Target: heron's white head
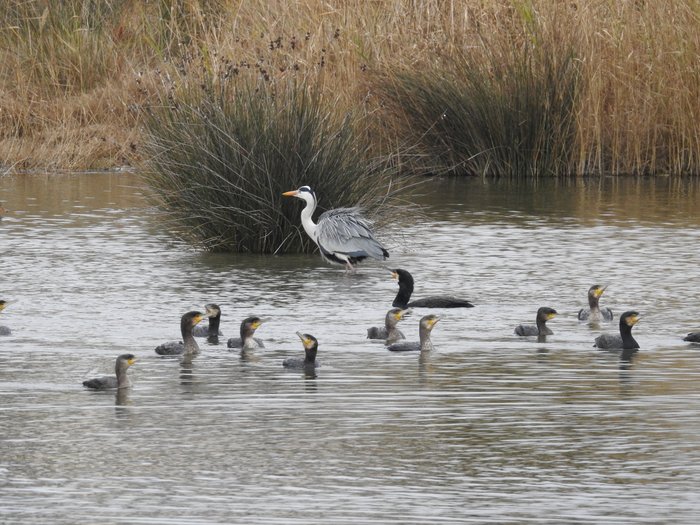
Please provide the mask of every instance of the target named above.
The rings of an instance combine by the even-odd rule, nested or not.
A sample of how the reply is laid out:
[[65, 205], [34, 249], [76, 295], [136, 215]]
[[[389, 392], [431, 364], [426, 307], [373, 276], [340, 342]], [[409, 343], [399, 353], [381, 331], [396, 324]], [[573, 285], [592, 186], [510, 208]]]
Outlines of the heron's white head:
[[308, 186], [303, 186], [295, 190], [289, 191], [282, 194], [284, 196], [291, 196], [299, 198], [303, 200], [309, 204], [316, 205], [316, 198], [314, 193], [312, 189]]

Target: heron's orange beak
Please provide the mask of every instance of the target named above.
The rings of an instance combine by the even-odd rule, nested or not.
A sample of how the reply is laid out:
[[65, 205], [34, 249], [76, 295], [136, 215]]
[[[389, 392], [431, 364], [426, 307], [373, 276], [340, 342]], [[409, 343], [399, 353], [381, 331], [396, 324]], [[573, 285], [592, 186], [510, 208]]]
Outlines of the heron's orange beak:
[[297, 196], [298, 194], [298, 190], [292, 190], [290, 191], [285, 192], [281, 195], [286, 196]]

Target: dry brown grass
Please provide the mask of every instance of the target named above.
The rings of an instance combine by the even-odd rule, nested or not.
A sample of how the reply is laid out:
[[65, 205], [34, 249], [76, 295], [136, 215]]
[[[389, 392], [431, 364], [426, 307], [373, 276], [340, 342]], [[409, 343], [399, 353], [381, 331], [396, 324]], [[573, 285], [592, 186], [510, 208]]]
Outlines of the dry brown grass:
[[391, 149], [400, 139], [400, 130], [389, 124], [374, 82], [399, 70], [428, 70], [444, 66], [468, 49], [473, 57], [497, 59], [498, 50], [523, 43], [535, 23], [560, 39], [575, 34], [583, 81], [576, 116], [577, 139], [573, 155], [576, 173], [699, 173], [700, 157], [700, 2], [693, 0], [619, 2], [612, 0], [561, 3], [553, 0], [476, 1], [396, 0], [325, 2], [310, 0], [285, 1], [165, 0], [146, 3], [133, 0], [50, 2], [46, 0], [11, 0], [0, 7], [0, 163], [11, 168], [89, 169], [141, 162], [140, 111], [161, 100], [163, 94], [192, 82], [235, 74], [276, 81], [292, 74], [316, 75], [339, 100], [337, 110], [342, 112], [362, 104], [376, 115], [375, 139], [382, 149]]

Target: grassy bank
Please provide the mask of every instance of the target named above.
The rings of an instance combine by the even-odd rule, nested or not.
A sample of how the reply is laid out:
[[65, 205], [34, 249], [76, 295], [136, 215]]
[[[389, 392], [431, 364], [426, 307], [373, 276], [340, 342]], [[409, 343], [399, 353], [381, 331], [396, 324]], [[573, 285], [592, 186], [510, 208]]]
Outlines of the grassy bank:
[[405, 166], [421, 171], [539, 175], [619, 173], [682, 174], [700, 172], [700, 31], [700, 2], [691, 0], [672, 2], [557, 2], [550, 0], [483, 2], [459, 0], [317, 2], [309, 0], [289, 2], [202, 0], [157, 1], [153, 2], [73, 0], [62, 2], [11, 0], [0, 5], [0, 162], [6, 169], [83, 169], [142, 164], [147, 159], [145, 125], [148, 115], [188, 86], [235, 77], [276, 85], [299, 75], [312, 79], [322, 92], [333, 94], [333, 110], [340, 115], [360, 111], [371, 120], [363, 128], [378, 155], [409, 151]]

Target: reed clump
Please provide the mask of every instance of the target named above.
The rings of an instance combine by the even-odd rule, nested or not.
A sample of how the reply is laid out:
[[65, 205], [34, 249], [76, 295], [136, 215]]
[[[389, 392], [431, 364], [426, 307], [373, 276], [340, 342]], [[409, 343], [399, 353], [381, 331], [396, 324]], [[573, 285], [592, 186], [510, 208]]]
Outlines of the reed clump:
[[416, 144], [423, 169], [435, 173], [450, 173], [489, 176], [532, 177], [572, 173], [576, 139], [576, 115], [581, 79], [575, 47], [571, 36], [551, 35], [533, 19], [521, 29], [509, 32], [518, 38], [505, 43], [492, 35], [480, 35], [474, 46], [454, 52], [422, 67], [389, 72], [379, 83], [397, 134], [406, 142]]
[[313, 187], [325, 207], [362, 205], [370, 217], [381, 222], [390, 219], [394, 195], [395, 165], [385, 160], [376, 160], [372, 155], [372, 146], [362, 133], [364, 115], [355, 113], [340, 115], [335, 110], [339, 99], [323, 93], [315, 83], [303, 77], [293, 77], [276, 84], [260, 79], [252, 81], [221, 82], [175, 90], [168, 96], [168, 104], [155, 108], [147, 120], [146, 146], [149, 159], [146, 181], [174, 231], [193, 244], [210, 251], [273, 253], [308, 251], [316, 248], [300, 227], [300, 207], [298, 202], [282, 197], [283, 192], [305, 185]]

